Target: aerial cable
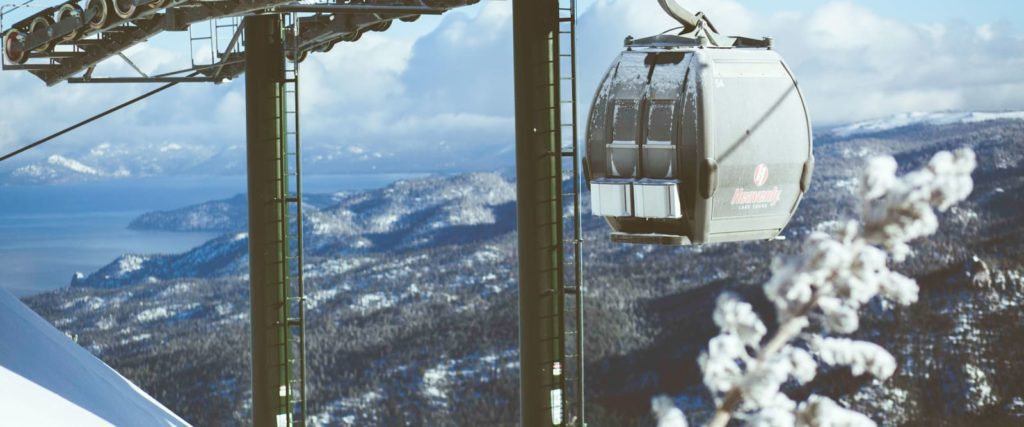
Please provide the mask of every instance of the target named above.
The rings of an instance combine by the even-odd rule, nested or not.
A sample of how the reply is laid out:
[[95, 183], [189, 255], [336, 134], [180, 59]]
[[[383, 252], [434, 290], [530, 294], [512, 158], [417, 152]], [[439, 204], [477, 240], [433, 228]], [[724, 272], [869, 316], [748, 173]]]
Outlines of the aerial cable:
[[93, 116], [55, 133], [7, 154], [0, 158], [0, 162], [8, 159], [49, 141], [89, 123], [129, 106], [142, 100], [165, 90], [181, 82], [171, 82], [143, 94]]

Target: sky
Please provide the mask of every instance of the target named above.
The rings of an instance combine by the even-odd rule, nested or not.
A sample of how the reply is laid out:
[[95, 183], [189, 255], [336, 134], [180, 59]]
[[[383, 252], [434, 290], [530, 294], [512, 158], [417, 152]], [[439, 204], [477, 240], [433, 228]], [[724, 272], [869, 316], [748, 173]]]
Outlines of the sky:
[[[771, 37], [800, 82], [817, 128], [912, 111], [979, 110], [985, 111], [1024, 110], [1024, 2], [1005, 0], [887, 0], [790, 0], [691, 0], [682, 2], [693, 11], [704, 11], [725, 34]], [[459, 153], [512, 152], [513, 135], [511, 1], [484, 0], [479, 4], [438, 16], [426, 16], [413, 23], [396, 22], [388, 32], [367, 34], [357, 43], [341, 43], [330, 52], [313, 54], [301, 67], [304, 144], [344, 146], [355, 150], [422, 151]], [[37, 156], [100, 143], [165, 142], [223, 146], [244, 144], [244, 84], [241, 79], [221, 85], [182, 85], [81, 129], [32, 155]], [[1, 72], [0, 151], [8, 151], [147, 90], [145, 85], [60, 85], [49, 88], [26, 72]], [[653, 0], [580, 0], [579, 57], [581, 107], [587, 107], [597, 83], [620, 50], [625, 35], [652, 35], [675, 26]], [[186, 34], [165, 34], [126, 53], [147, 72], [174, 69], [189, 62]], [[128, 66], [114, 57], [97, 70], [96, 75], [131, 75]]]

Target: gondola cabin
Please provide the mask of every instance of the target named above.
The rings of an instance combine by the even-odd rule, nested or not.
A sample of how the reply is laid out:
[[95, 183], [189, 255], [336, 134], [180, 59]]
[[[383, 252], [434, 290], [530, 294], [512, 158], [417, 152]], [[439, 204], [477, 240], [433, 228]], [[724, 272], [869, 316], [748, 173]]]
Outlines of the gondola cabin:
[[689, 36], [664, 35], [638, 40], [627, 39], [626, 47], [609, 69], [595, 95], [588, 120], [585, 163], [593, 214], [605, 217], [613, 230], [612, 239], [619, 242], [686, 245], [776, 238], [790, 220], [810, 182], [813, 165], [811, 129], [807, 110], [798, 86], [789, 68], [771, 47], [771, 40], [722, 37], [700, 24]]

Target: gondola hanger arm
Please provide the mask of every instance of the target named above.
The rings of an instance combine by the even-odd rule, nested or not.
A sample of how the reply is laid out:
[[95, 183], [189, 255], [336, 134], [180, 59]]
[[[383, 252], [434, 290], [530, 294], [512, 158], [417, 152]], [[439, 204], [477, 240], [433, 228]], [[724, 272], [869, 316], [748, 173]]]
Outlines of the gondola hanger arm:
[[664, 11], [674, 19], [682, 24], [683, 28], [683, 33], [688, 33], [697, 28], [701, 20], [701, 16], [693, 14], [688, 10], [677, 3], [673, 0], [658, 0], [659, 5], [663, 8]]

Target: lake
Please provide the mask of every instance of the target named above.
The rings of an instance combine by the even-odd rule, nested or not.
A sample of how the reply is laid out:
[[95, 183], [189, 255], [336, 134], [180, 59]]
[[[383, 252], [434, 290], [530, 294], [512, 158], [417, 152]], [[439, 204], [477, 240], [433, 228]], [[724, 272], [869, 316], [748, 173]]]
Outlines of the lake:
[[[245, 176], [209, 176], [201, 177], [151, 178], [57, 185], [14, 185], [0, 186], [0, 286], [20, 297], [67, 286], [75, 272], [89, 274], [125, 253], [175, 253], [185, 251], [215, 237], [216, 233], [146, 231], [128, 230], [127, 226], [133, 218], [148, 211], [172, 209], [216, 199], [227, 198], [245, 191]], [[376, 174], [372, 175], [328, 175], [303, 177], [305, 193], [324, 193], [378, 188], [400, 179], [424, 176], [417, 174]]]

